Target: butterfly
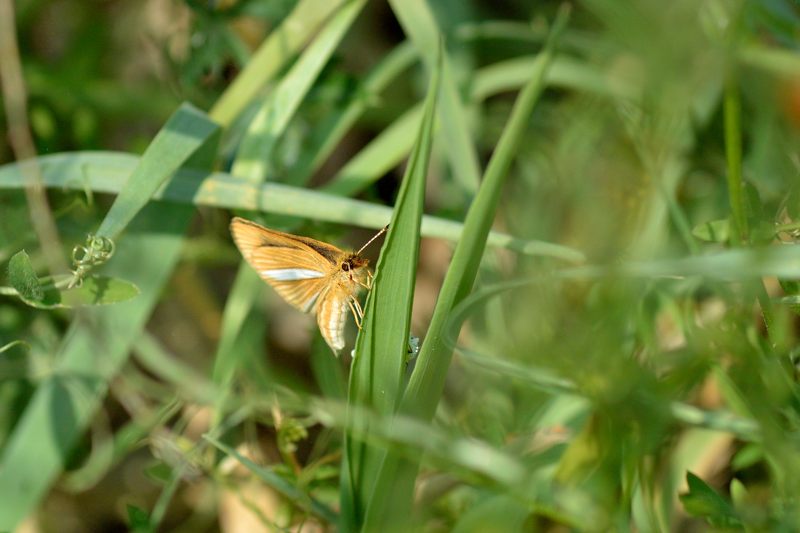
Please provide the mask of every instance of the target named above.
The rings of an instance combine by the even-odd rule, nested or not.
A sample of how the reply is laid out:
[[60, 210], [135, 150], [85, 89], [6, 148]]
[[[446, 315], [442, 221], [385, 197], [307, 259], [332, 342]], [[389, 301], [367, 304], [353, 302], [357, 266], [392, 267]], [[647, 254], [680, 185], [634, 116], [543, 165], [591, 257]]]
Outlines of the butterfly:
[[273, 230], [239, 217], [233, 217], [230, 228], [233, 239], [244, 258], [266, 282], [270, 284], [283, 299], [296, 308], [306, 313], [315, 313], [320, 332], [329, 346], [337, 355], [344, 346], [344, 328], [348, 310], [353, 314], [356, 324], [360, 329], [364, 313], [357, 297], [361, 289], [371, 289], [372, 275], [368, 268], [368, 261], [359, 254], [389, 227], [384, 228], [356, 252], [346, 252], [332, 245], [313, 239]]

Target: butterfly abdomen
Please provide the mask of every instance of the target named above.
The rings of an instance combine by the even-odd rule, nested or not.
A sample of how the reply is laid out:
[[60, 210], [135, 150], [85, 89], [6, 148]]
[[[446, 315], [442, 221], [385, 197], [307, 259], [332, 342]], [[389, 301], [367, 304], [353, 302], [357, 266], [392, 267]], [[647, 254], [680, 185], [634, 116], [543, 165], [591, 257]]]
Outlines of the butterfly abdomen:
[[328, 294], [319, 300], [317, 306], [317, 320], [320, 331], [323, 337], [331, 348], [336, 351], [343, 349], [345, 345], [344, 332], [345, 321], [349, 312], [348, 297], [341, 288], [332, 288], [331, 290], [336, 294]]

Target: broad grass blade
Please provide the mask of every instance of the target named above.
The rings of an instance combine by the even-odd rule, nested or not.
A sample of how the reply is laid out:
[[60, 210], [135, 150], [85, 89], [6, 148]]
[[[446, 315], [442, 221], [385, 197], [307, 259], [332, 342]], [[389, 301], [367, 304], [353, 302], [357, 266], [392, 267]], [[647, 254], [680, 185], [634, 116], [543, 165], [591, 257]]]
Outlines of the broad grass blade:
[[[61, 470], [74, 444], [86, 429], [106, 392], [108, 384], [127, 359], [131, 345], [140, 333], [159, 298], [162, 290], [180, 256], [184, 232], [194, 210], [189, 206], [174, 206], [167, 211], [154, 204], [140, 209], [142, 190], [133, 190], [124, 202], [114, 204], [105, 224], [107, 235], [115, 234], [125, 228], [135, 212], [139, 213], [106, 270], [110, 274], [133, 281], [142, 291], [138, 298], [103, 309], [93, 308], [78, 316], [70, 326], [55, 358], [59, 363], [53, 374], [39, 385], [0, 457], [0, 493], [4, 497], [0, 508], [0, 530], [14, 530], [21, 520], [31, 513]], [[210, 167], [216, 155], [216, 126], [197, 112], [183, 108], [176, 113], [188, 118], [182, 125], [193, 124], [198, 128], [190, 138], [200, 141], [191, 143], [166, 133], [142, 159], [140, 168], [157, 168], [157, 162], [186, 163], [201, 168]], [[169, 168], [163, 168], [158, 174], [169, 175]], [[197, 137], [201, 131], [206, 137]]]
[[344, 6], [329, 22], [293, 66], [289, 73], [282, 78], [276, 89], [266, 100], [251, 122], [240, 146], [232, 171], [233, 175], [252, 182], [264, 181], [271, 174], [268, 163], [276, 142], [283, 134], [302, 101], [363, 7], [366, 0], [355, 0]]
[[186, 160], [188, 156], [193, 153], [214, 134], [219, 132], [218, 126], [207, 118], [205, 114], [188, 104], [183, 104], [170, 118], [148, 147], [136, 168], [130, 176], [103, 221], [97, 232], [97, 236], [113, 239], [120, 233], [153, 196], [155, 192]]
[[[453, 308], [471, 292], [507, 173], [526, 128], [530, 115], [543, 89], [546, 72], [554, 54], [555, 43], [568, 20], [568, 10], [561, 9], [545, 48], [541, 53], [529, 80], [519, 96], [485, 173], [480, 189], [467, 214], [461, 239], [457, 245], [436, 304], [433, 316], [414, 369], [400, 405], [399, 413], [427, 421], [432, 418], [442, 394], [445, 379], [452, 356], [452, 349], [445, 341], [445, 335]], [[385, 459], [373, 488], [373, 495], [366, 513], [365, 529], [373, 531], [402, 524], [409, 516], [414, 483], [419, 463], [389, 453]]]
[[[377, 265], [373, 287], [368, 298], [362, 329], [356, 345], [349, 386], [348, 405], [372, 410], [378, 415], [389, 416], [394, 413], [401, 398], [406, 364], [411, 312], [416, 275], [426, 178], [432, 143], [434, 117], [439, 86], [438, 70], [430, 81], [423, 118], [404, 178], [384, 246]], [[384, 452], [369, 445], [347, 433], [345, 443], [345, 466], [342, 471], [342, 530], [353, 530], [360, 526], [364, 511], [372, 496], [372, 487]], [[367, 422], [354, 414], [349, 423], [357, 433], [368, 433]]]
[[455, 176], [467, 192], [477, 191], [480, 174], [480, 167], [476, 149], [471, 136], [463, 100], [452, 74], [451, 62], [446, 48], [442, 51], [443, 57], [439, 58], [436, 54], [439, 40], [444, 33], [440, 29], [429, 4], [424, 0], [390, 0], [390, 4], [404, 30], [416, 47], [424, 60], [429, 71], [441, 69], [442, 96], [439, 113], [447, 147], [447, 153]]
[[330, 15], [334, 13], [348, 0], [300, 0], [295, 7], [278, 28], [273, 31], [254, 54], [243, 70], [225, 92], [217, 101], [209, 113], [212, 119], [226, 127], [230, 126], [246, 107], [250, 105], [264, 88], [301, 49], [305, 42], [317, 33], [320, 27]]
[[[167, 186], [157, 191], [153, 198], [202, 206], [255, 210], [261, 208], [263, 212], [378, 229], [386, 225], [391, 219], [392, 209], [382, 205], [303, 188], [274, 183], [251, 184], [222, 172], [206, 172], [195, 169], [179, 170]], [[110, 152], [78, 152], [45, 156], [39, 159], [44, 186], [80, 190], [87, 188], [99, 193], [117, 193], [121, 189], [119, 184], [137, 164], [138, 157]], [[506, 248], [529, 255], [549, 256], [572, 262], [584, 262], [584, 254], [573, 248], [549, 242], [523, 240], [498, 232], [490, 232], [488, 242], [490, 246]], [[458, 241], [462, 236], [463, 224], [456, 221], [425, 215], [422, 222], [422, 236]], [[0, 166], [0, 188], [22, 188], [24, 182], [17, 163]]]

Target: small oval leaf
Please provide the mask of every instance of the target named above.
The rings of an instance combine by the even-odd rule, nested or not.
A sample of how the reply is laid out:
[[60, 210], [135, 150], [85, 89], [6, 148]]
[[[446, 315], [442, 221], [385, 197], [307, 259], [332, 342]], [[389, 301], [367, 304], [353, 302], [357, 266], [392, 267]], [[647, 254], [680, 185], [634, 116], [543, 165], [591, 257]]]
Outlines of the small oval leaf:
[[140, 508], [130, 504], [127, 504], [128, 523], [130, 531], [137, 533], [150, 533], [154, 531], [154, 529], [147, 512]]
[[81, 286], [70, 289], [59, 289], [52, 285], [43, 287], [44, 296], [39, 300], [31, 300], [19, 294], [22, 300], [33, 307], [44, 309], [80, 307], [84, 306], [107, 305], [126, 301], [138, 295], [140, 291], [136, 285], [121, 279], [98, 275], [85, 278]]
[[700, 478], [689, 471], [686, 475], [689, 492], [678, 496], [687, 514], [703, 518], [713, 526], [730, 528], [741, 527], [741, 522], [730, 502], [724, 498]]
[[10, 285], [16, 290], [23, 299], [33, 301], [41, 301], [44, 297], [44, 291], [38, 278], [28, 255], [24, 250], [18, 252], [10, 259], [8, 267], [8, 277]]
[[730, 234], [730, 224], [728, 219], [723, 219], [719, 220], [709, 221], [695, 226], [692, 230], [692, 235], [701, 240], [709, 242], [724, 242], [728, 241]]

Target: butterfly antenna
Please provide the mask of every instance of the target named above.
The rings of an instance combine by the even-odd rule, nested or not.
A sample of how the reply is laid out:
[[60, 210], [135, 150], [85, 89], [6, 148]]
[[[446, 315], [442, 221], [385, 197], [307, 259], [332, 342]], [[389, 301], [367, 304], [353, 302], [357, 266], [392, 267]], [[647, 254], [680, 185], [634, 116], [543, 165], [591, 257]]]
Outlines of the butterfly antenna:
[[388, 224], [383, 228], [363, 245], [356, 253], [356, 255], [360, 255], [361, 252], [365, 249], [374, 241], [384, 233], [388, 230], [389, 226]]

